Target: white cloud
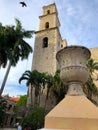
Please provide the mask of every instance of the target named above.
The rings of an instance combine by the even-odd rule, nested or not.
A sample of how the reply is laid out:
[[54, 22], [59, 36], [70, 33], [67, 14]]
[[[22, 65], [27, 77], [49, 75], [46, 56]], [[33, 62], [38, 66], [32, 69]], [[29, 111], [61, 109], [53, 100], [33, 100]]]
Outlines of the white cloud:
[[76, 11], [73, 7], [72, 5], [68, 5], [66, 9], [66, 14], [70, 16], [71, 16], [75, 15]]

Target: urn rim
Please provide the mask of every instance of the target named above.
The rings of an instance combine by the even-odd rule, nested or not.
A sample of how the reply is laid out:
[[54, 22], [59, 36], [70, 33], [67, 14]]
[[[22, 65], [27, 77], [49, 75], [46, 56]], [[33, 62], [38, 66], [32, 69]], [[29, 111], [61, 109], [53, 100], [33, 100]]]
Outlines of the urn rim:
[[88, 51], [88, 55], [87, 59], [89, 59], [91, 55], [91, 53], [89, 49], [87, 47], [75, 45], [69, 45], [71, 46], [67, 46], [57, 52], [56, 57], [57, 61], [58, 59], [58, 57], [60, 54], [62, 52], [69, 49], [69, 50], [78, 48], [82, 50], [83, 49], [87, 51]]

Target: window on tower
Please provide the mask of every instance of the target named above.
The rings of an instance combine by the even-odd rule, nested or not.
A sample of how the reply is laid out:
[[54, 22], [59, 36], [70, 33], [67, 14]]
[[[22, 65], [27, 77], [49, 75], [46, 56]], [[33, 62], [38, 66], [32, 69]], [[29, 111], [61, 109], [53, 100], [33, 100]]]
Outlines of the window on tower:
[[48, 29], [49, 27], [49, 22], [46, 22], [45, 24], [45, 28]]
[[50, 14], [50, 10], [47, 10], [47, 14]]
[[63, 48], [63, 44], [61, 44], [61, 48]]
[[44, 38], [43, 39], [43, 48], [49, 47], [48, 46], [48, 38], [46, 37]]

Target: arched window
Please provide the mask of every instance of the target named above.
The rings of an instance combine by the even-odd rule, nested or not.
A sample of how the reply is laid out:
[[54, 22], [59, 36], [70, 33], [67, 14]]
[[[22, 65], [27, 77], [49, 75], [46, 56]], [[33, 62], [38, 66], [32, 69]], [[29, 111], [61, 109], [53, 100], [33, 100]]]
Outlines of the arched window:
[[45, 28], [48, 29], [49, 27], [49, 22], [46, 22], [45, 24]]
[[50, 14], [50, 10], [47, 10], [47, 14]]
[[43, 39], [43, 48], [49, 47], [48, 46], [48, 38], [46, 37], [44, 38]]
[[63, 44], [61, 44], [61, 48], [63, 48]]

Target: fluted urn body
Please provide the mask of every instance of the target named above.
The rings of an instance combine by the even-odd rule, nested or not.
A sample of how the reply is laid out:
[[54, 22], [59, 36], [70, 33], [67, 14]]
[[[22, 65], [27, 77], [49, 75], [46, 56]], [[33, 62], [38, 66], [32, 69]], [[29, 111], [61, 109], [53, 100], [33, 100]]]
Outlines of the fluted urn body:
[[71, 87], [71, 84], [73, 84], [73, 88], [74, 90], [74, 86], [78, 86], [78, 84], [84, 84], [87, 80], [89, 75], [89, 71], [86, 64], [88, 59], [89, 59], [91, 54], [90, 55], [90, 51], [85, 47], [81, 46], [68, 46], [58, 52], [56, 56], [57, 59], [59, 63], [61, 72], [60, 71], [60, 76], [62, 80], [65, 84], [69, 84]]

